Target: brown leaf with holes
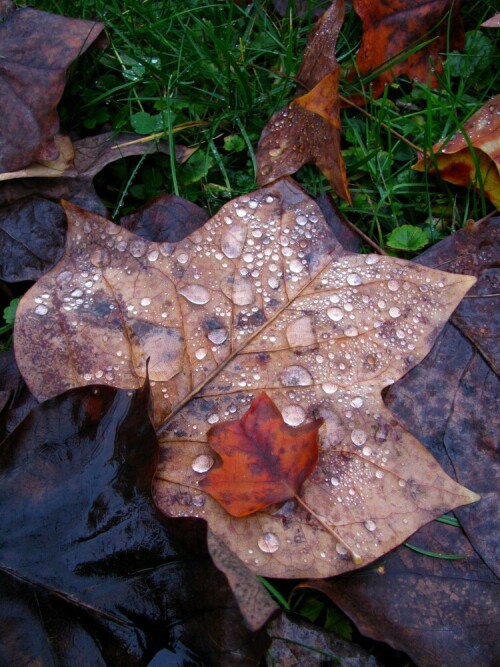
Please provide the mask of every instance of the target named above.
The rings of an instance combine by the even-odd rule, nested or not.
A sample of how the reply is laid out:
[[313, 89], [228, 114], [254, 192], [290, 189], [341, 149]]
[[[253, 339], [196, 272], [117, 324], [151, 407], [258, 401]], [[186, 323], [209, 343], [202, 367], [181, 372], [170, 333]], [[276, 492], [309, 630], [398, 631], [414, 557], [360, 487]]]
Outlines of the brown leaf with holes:
[[[438, 85], [437, 75], [442, 73], [442, 54], [454, 50], [459, 50], [463, 47], [464, 35], [460, 15], [460, 1], [452, 0], [353, 0], [353, 7], [362, 20], [362, 37], [356, 60], [356, 66], [349, 75], [349, 80], [373, 74], [370, 84], [370, 93], [372, 98], [378, 98], [382, 93], [385, 86], [404, 73], [412, 80], [416, 80], [434, 87]], [[355, 94], [351, 97], [357, 104], [362, 104], [366, 101], [364, 96]], [[413, 53], [408, 54], [419, 42], [426, 44]]]
[[[360, 560], [366, 564], [401, 543], [420, 526], [452, 507], [477, 500], [477, 496], [451, 480], [421, 444], [401, 427], [382, 402], [381, 391], [412, 368], [428, 353], [442, 326], [475, 279], [444, 273], [395, 258], [344, 253], [333, 237], [319, 207], [292, 180], [285, 179], [228, 203], [201, 228], [177, 243], [151, 243], [103, 219], [68, 204], [68, 241], [62, 260], [25, 295], [18, 308], [14, 336], [18, 367], [37, 398], [46, 399], [70, 387], [98, 382], [126, 388], [139, 387], [146, 374], [147, 357], [161, 456], [154, 487], [157, 505], [169, 516], [197, 516], [207, 520], [211, 531], [256, 572], [270, 576], [323, 577], [353, 569]], [[301, 486], [300, 499], [320, 517], [322, 524], [295, 499], [242, 518], [234, 518], [201, 489], [200, 482], [215, 462], [206, 434], [213, 425], [241, 418], [259, 392], [265, 391], [278, 407], [287, 426], [295, 428], [320, 417], [325, 421], [320, 433], [318, 465]]]
[[418, 161], [412, 168], [418, 171], [428, 171], [433, 174], [437, 170], [441, 178], [455, 184], [467, 187], [471, 185], [479, 191], [483, 191], [496, 207], [500, 210], [500, 94], [488, 102], [471, 117], [463, 126], [463, 130], [459, 131], [448, 141], [438, 143], [432, 147], [433, 155], [424, 158], [421, 154]]
[[263, 131], [259, 142], [256, 158], [258, 167], [257, 178], [259, 185], [265, 185], [285, 176], [293, 174], [305, 164], [311, 162], [315, 163], [328, 179], [335, 193], [351, 202], [344, 164], [340, 149], [340, 109], [338, 93], [339, 83], [339, 68], [335, 58], [335, 44], [344, 16], [344, 1], [334, 4], [324, 13], [311, 34], [297, 78], [307, 92], [273, 115]]
[[318, 458], [318, 432], [323, 420], [309, 421], [294, 428], [286, 424], [278, 408], [265, 392], [261, 392], [252, 402], [250, 407], [240, 419], [227, 421], [212, 426], [207, 433], [208, 445], [222, 458], [222, 466], [212, 468], [200, 483], [200, 487], [217, 501], [232, 516], [243, 517], [259, 511], [273, 504], [280, 503], [295, 497], [304, 481], [312, 472], [316, 466]]
[[71, 63], [89, 47], [103, 29], [102, 24], [91, 21], [71, 19], [28, 8], [13, 10], [7, 2], [0, 15], [0, 109], [0, 172], [14, 172], [33, 162], [58, 160], [60, 151], [55, 141], [59, 126], [59, 119], [56, 110], [64, 89], [66, 73]]

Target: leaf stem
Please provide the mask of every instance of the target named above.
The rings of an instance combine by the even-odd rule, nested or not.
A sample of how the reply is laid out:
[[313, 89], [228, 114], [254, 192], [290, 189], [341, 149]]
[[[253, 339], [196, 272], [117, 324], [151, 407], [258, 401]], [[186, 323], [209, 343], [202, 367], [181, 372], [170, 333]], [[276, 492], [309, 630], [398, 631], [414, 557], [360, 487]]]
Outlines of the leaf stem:
[[327, 524], [325, 519], [321, 517], [317, 514], [296, 494], [294, 494], [295, 500], [308, 512], [314, 517], [323, 528], [347, 549], [350, 555], [354, 561], [356, 565], [360, 565], [363, 561], [361, 556], [354, 551], [338, 534], [333, 528]]

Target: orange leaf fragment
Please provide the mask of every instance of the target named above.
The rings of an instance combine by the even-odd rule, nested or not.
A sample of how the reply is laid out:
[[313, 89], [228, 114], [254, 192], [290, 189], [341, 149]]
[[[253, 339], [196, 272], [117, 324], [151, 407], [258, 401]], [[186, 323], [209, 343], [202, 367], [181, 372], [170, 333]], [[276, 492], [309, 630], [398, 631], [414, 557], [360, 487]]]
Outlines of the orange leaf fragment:
[[199, 485], [222, 505], [231, 516], [244, 517], [259, 511], [273, 504], [283, 502], [295, 496], [305, 479], [313, 472], [318, 460], [318, 433], [324, 419], [319, 419], [294, 427], [286, 424], [279, 409], [265, 392], [261, 392], [252, 402], [250, 407], [241, 419], [223, 422], [210, 428], [207, 434], [209, 446], [222, 457], [222, 466], [211, 470]]
[[[412, 80], [416, 79], [433, 87], [438, 85], [436, 75], [442, 73], [442, 53], [451, 50], [460, 50], [463, 45], [464, 34], [459, 13], [461, 3], [447, 0], [353, 0], [353, 8], [361, 18], [363, 31], [361, 43], [356, 59], [356, 68], [348, 75], [351, 80], [359, 75], [363, 77], [372, 72], [380, 72], [371, 83], [371, 96], [375, 99], [381, 95], [385, 86], [402, 74], [406, 74]], [[411, 51], [419, 41], [429, 42], [425, 46], [405, 57], [403, 53]], [[361, 96], [352, 98], [361, 105], [366, 100]], [[445, 16], [449, 10], [451, 14], [450, 19]], [[451, 44], [446, 42], [451, 36]], [[393, 60], [392, 66], [387, 65]]]
[[[424, 160], [422, 154], [413, 168], [418, 171], [423, 171], [427, 169], [431, 173], [438, 171], [442, 179], [458, 185], [467, 186], [471, 184], [478, 189], [482, 188], [486, 196], [500, 209], [500, 95], [497, 95], [473, 115], [463, 126], [463, 131], [459, 131], [447, 142], [440, 142], [434, 145], [432, 149], [434, 156], [430, 165], [431, 159]], [[472, 153], [470, 146], [474, 149]]]

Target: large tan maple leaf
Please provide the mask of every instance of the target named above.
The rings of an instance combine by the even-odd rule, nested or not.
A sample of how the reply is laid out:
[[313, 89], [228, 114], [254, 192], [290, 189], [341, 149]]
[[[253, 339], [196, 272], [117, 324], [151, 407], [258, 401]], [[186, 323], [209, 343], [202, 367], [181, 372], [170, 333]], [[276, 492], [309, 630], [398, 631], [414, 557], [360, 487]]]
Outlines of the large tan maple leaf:
[[[418, 363], [428, 352], [443, 325], [475, 279], [444, 273], [395, 258], [344, 253], [333, 237], [317, 205], [293, 181], [286, 179], [228, 203], [200, 229], [178, 243], [150, 243], [99, 217], [68, 204], [68, 239], [63, 259], [22, 298], [16, 318], [15, 343], [17, 362], [33, 393], [42, 400], [73, 386], [98, 383], [134, 388], [144, 383], [147, 358], [161, 452], [154, 491], [158, 506], [169, 516], [194, 516], [206, 519], [212, 532], [257, 573], [280, 577], [327, 577], [367, 563], [401, 543], [421, 525], [453, 507], [477, 500], [477, 496], [450, 479], [424, 447], [400, 426], [382, 402], [381, 391]], [[265, 391], [278, 407], [286, 424], [293, 427], [321, 417], [318, 465], [301, 487], [300, 497], [332, 531], [327, 531], [295, 499], [244, 518], [231, 517], [216, 501], [205, 494], [198, 483], [217, 461], [207, 441], [207, 431], [216, 423], [240, 418], [260, 391]]]

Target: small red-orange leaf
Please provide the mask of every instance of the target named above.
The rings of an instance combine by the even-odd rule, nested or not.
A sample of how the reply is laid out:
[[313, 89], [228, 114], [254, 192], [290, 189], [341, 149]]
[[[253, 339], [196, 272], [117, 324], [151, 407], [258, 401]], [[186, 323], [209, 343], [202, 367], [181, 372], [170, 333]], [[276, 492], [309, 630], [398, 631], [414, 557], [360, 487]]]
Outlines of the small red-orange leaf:
[[318, 431], [324, 420], [318, 419], [294, 428], [286, 424], [279, 409], [264, 391], [253, 400], [249, 409], [239, 420], [227, 421], [209, 428], [207, 435], [210, 447], [222, 457], [222, 466], [211, 470], [200, 483], [201, 487], [221, 504], [228, 513], [237, 517], [247, 516], [276, 503], [284, 502], [295, 495], [306, 478], [313, 472], [318, 460]]

